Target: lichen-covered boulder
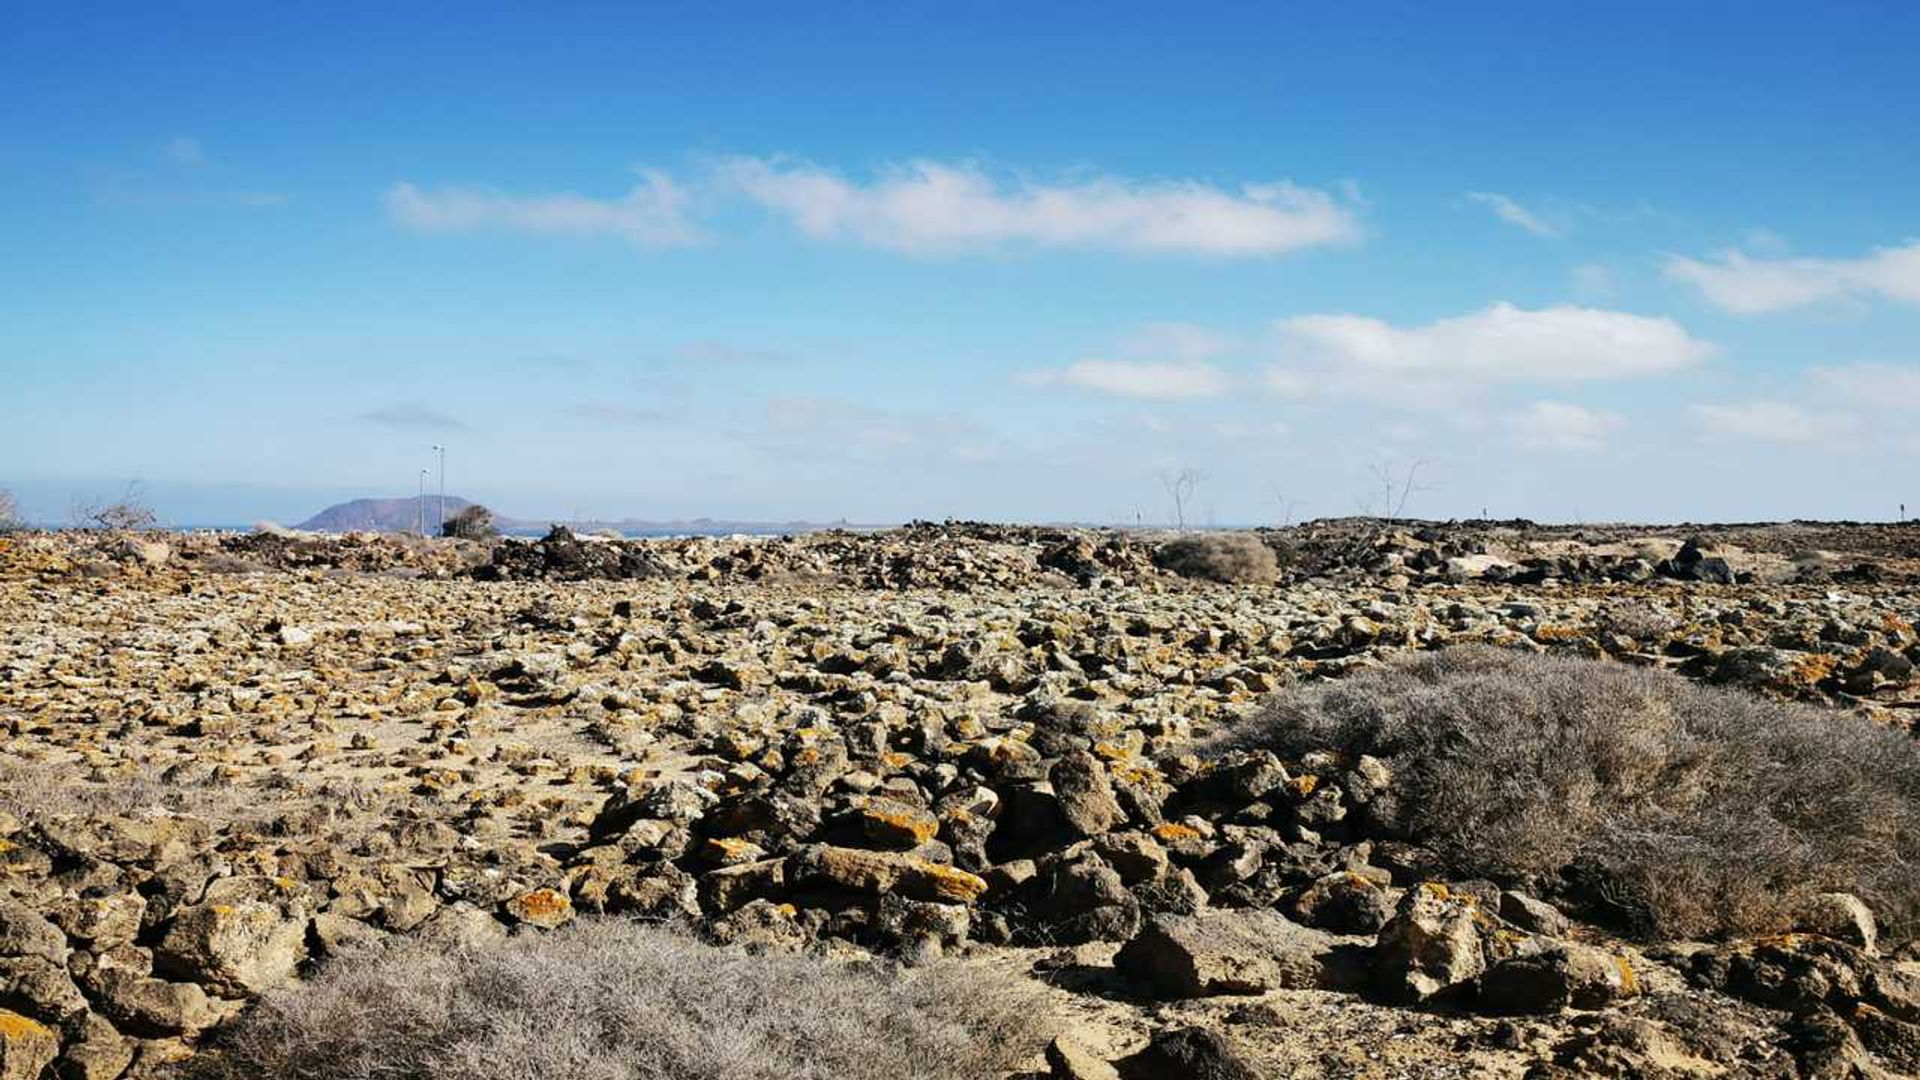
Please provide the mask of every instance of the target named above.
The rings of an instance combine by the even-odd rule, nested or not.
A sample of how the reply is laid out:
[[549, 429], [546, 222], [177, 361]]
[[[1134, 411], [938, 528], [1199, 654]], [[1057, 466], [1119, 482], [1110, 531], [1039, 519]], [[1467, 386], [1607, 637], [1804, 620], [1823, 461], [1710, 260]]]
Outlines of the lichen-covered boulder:
[[1442, 885], [1429, 882], [1407, 890], [1390, 921], [1381, 929], [1372, 955], [1374, 989], [1388, 1000], [1411, 1003], [1426, 1001], [1476, 979], [1486, 968], [1483, 929], [1487, 919], [1473, 900], [1453, 894]]
[[18, 1013], [0, 1008], [0, 1080], [39, 1080], [42, 1073], [60, 1052], [59, 1035], [51, 1028]]

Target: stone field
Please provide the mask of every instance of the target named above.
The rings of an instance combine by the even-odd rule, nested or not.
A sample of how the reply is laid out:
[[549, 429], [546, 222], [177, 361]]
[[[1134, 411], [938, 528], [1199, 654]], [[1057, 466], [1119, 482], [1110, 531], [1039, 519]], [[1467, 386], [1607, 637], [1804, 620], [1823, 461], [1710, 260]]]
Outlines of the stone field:
[[1055, 1040], [1029, 1063], [1030, 1076], [1875, 1076], [1920, 1071], [1920, 952], [1883, 934], [1859, 899], [1828, 893], [1789, 934], [1659, 943], [1507, 882], [1449, 879], [1418, 846], [1367, 832], [1362, 809], [1396, 782], [1379, 760], [1194, 754], [1197, 743], [1278, 691], [1340, 679], [1406, 653], [1468, 644], [1600, 659], [1865, 717], [1903, 731], [1920, 721], [1920, 527], [1779, 525], [1673, 529], [1342, 521], [1260, 532], [1252, 570], [1209, 574], [1166, 554], [1171, 535], [956, 524], [779, 539], [426, 541], [370, 536], [21, 533], [0, 539], [0, 1080], [164, 1076], [263, 994], [389, 934], [471, 943], [605, 916], [681, 922], [721, 947], [804, 951], [892, 965], [967, 964], [1042, 983], [1056, 1011]]

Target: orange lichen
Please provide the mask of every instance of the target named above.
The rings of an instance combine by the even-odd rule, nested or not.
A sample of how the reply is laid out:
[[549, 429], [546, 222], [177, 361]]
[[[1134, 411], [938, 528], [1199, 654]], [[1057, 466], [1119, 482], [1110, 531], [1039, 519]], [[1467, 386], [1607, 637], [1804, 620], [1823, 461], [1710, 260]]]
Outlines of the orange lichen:
[[893, 834], [912, 839], [916, 844], [932, 838], [938, 831], [938, 821], [916, 814], [869, 807], [862, 812], [869, 833]]
[[513, 902], [513, 909], [516, 915], [529, 921], [552, 918], [564, 915], [571, 911], [572, 904], [565, 896], [550, 888], [538, 888], [522, 895]]
[[971, 873], [952, 867], [916, 859], [906, 866], [900, 882], [901, 891], [918, 898], [950, 902], [973, 903], [989, 888], [985, 880]]
[[1790, 666], [1792, 684], [1803, 686], [1814, 686], [1824, 681], [1831, 676], [1839, 666], [1840, 658], [1832, 654], [1824, 653], [1811, 653], [1795, 660]]
[[13, 1040], [41, 1036], [51, 1037], [52, 1033], [50, 1029], [27, 1017], [8, 1010], [0, 1009], [0, 1040]]
[[1630, 996], [1638, 993], [1638, 978], [1629, 959], [1625, 955], [1615, 954], [1613, 960], [1620, 976], [1623, 991]]
[[730, 837], [714, 837], [705, 841], [710, 854], [722, 860], [738, 859], [752, 850], [753, 846], [750, 842], [743, 839]]

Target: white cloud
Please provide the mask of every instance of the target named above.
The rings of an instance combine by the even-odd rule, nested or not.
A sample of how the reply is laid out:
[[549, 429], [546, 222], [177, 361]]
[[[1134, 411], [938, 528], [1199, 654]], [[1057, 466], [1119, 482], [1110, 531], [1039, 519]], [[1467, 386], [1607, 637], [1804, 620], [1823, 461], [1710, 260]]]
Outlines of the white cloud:
[[1833, 367], [1816, 367], [1809, 373], [1816, 384], [1855, 407], [1872, 410], [1891, 410], [1920, 416], [1920, 365], [1901, 365], [1860, 363]]
[[[1110, 357], [1084, 359], [1062, 368], [1029, 373], [1021, 378], [1032, 385], [1073, 386], [1115, 396], [1153, 400], [1189, 400], [1220, 397], [1244, 386], [1260, 384], [1273, 394], [1297, 399], [1318, 395], [1357, 397], [1414, 409], [1455, 408], [1492, 384], [1569, 382], [1654, 376], [1684, 369], [1705, 360], [1714, 349], [1670, 320], [1575, 306], [1529, 311], [1498, 303], [1481, 311], [1406, 329], [1360, 315], [1304, 315], [1277, 322], [1271, 342], [1238, 341], [1179, 323], [1149, 327], [1120, 343]], [[1242, 378], [1214, 361], [1234, 353], [1266, 354], [1277, 359], [1254, 377]]]
[[1231, 382], [1225, 373], [1213, 365], [1198, 361], [1127, 361], [1084, 359], [1059, 370], [1034, 373], [1027, 380], [1040, 385], [1067, 385], [1114, 396], [1148, 400], [1188, 400], [1218, 397], [1227, 391]]
[[1481, 311], [1404, 329], [1373, 318], [1349, 314], [1300, 316], [1277, 323], [1283, 349], [1297, 361], [1315, 362], [1335, 372], [1375, 380], [1384, 377], [1484, 382], [1597, 380], [1658, 375], [1691, 367], [1713, 354], [1713, 345], [1695, 338], [1673, 320], [1570, 305], [1531, 311], [1500, 302]]
[[1851, 418], [1840, 414], [1816, 413], [1785, 402], [1758, 399], [1738, 403], [1694, 405], [1691, 410], [1702, 430], [1711, 435], [1750, 440], [1787, 443], [1810, 443], [1850, 431], [1854, 425]]
[[188, 165], [197, 165], [204, 164], [206, 159], [201, 145], [197, 140], [187, 136], [176, 136], [168, 141], [163, 148], [163, 153], [168, 160], [177, 164]]
[[1619, 415], [1556, 401], [1537, 401], [1510, 416], [1511, 425], [1517, 439], [1525, 445], [1577, 450], [1590, 450], [1599, 448], [1608, 434], [1621, 426], [1625, 421]]
[[397, 183], [385, 196], [389, 215], [403, 226], [425, 232], [460, 232], [493, 229], [541, 235], [618, 236], [640, 247], [659, 248], [687, 245], [698, 240], [700, 235], [686, 215], [688, 194], [666, 174], [655, 171], [641, 171], [639, 180], [623, 198], [603, 200], [572, 193], [520, 196], [473, 188], [448, 188], [426, 192], [409, 183]]
[[1244, 185], [1236, 192], [1195, 181], [1143, 182], [1107, 177], [1054, 185], [1020, 181], [1002, 183], [973, 166], [921, 160], [895, 166], [865, 186], [806, 162], [742, 157], [722, 163], [724, 182], [818, 238], [848, 238], [877, 248], [918, 254], [986, 249], [1005, 244], [1221, 257], [1269, 256], [1356, 239], [1360, 230], [1349, 208], [1324, 191], [1279, 182]]
[[1269, 391], [1282, 397], [1297, 398], [1308, 396], [1315, 389], [1315, 381], [1303, 372], [1277, 366], [1267, 369], [1262, 375], [1262, 380]]
[[1531, 211], [1510, 197], [1503, 194], [1490, 192], [1468, 192], [1466, 198], [1486, 206], [1500, 219], [1539, 237], [1553, 237], [1558, 235], [1558, 230]]
[[1879, 297], [1906, 304], [1920, 304], [1920, 241], [1910, 241], [1905, 246], [1877, 249], [1856, 259], [1784, 258], [1755, 258], [1739, 251], [1728, 251], [1709, 261], [1676, 256], [1668, 258], [1665, 269], [1668, 278], [1697, 287], [1712, 304], [1741, 315], [1769, 313], [1841, 299]]
[[1020, 381], [1039, 386], [1069, 386], [1113, 396], [1145, 400], [1193, 400], [1221, 396], [1231, 388], [1235, 380], [1212, 361], [1241, 347], [1239, 341], [1187, 323], [1159, 323], [1143, 326], [1116, 344], [1111, 358], [1085, 358], [1063, 368], [1029, 372]]

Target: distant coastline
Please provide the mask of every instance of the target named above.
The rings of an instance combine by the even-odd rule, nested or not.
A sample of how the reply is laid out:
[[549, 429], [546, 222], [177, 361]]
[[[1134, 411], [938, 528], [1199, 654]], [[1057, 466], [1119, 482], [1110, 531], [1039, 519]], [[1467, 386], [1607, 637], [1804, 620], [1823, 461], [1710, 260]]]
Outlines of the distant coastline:
[[[662, 521], [628, 518], [608, 520], [592, 519], [571, 521], [516, 517], [495, 512], [494, 524], [504, 536], [543, 536], [555, 525], [562, 525], [579, 534], [611, 532], [630, 538], [743, 535], [793, 535], [837, 529], [868, 529], [876, 526], [840, 522], [782, 521], [748, 521], [702, 518]], [[442, 514], [450, 516], [475, 503], [461, 496], [430, 496], [387, 499], [364, 498], [331, 505], [292, 527], [300, 531], [334, 533], [362, 531], [396, 533], [435, 532]]]

